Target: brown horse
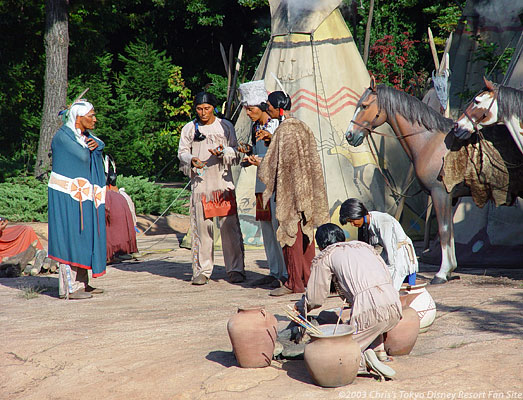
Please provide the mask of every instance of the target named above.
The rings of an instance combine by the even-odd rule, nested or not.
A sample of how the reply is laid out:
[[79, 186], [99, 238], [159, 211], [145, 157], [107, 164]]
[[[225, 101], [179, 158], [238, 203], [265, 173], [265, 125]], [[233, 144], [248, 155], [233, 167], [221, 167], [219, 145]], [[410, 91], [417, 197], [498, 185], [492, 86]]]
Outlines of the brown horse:
[[488, 126], [499, 123], [505, 124], [519, 149], [523, 154], [523, 90], [519, 90], [501, 85], [496, 85], [490, 81], [484, 78], [485, 87], [472, 101], [457, 121], [455, 132], [456, 136], [460, 139], [468, 139], [475, 131], [476, 133], [484, 126]]
[[386, 122], [391, 126], [396, 136], [414, 165], [416, 175], [420, 182], [432, 197], [438, 224], [442, 255], [441, 268], [430, 283], [434, 284], [445, 283], [450, 277], [452, 272], [457, 266], [454, 246], [452, 200], [443, 183], [438, 179], [443, 163], [443, 158], [447, 153], [452, 140], [446, 139], [454, 124], [452, 120], [445, 118], [416, 98], [405, 93], [383, 85], [377, 86], [372, 77], [370, 86], [363, 94], [359, 100], [352, 120], [346, 133], [346, 139], [352, 146], [359, 146], [367, 135]]

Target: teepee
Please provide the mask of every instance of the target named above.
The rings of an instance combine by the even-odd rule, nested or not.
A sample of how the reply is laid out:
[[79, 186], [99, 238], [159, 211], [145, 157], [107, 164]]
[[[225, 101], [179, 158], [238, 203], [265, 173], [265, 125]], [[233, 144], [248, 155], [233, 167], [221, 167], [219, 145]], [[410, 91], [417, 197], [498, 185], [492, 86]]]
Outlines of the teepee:
[[[342, 202], [352, 196], [362, 200], [370, 209], [394, 213], [401, 197], [396, 194], [408, 185], [407, 178], [410, 162], [397, 140], [375, 137], [375, 146], [370, 142], [356, 148], [348, 146], [344, 135], [354, 113], [356, 104], [361, 95], [369, 85], [370, 77], [350, 32], [338, 8], [342, 0], [270, 0], [271, 19], [271, 38], [252, 80], [264, 80], [268, 92], [281, 90], [274, 76], [279, 79], [292, 100], [292, 114], [307, 124], [314, 132], [323, 167], [332, 223], [338, 223], [339, 209]], [[255, 208], [254, 191], [255, 167], [242, 168], [238, 175], [236, 192], [242, 230], [246, 244], [259, 244], [261, 235], [254, 220]], [[409, 199], [403, 210], [402, 222], [412, 235], [415, 230], [421, 231], [423, 223], [414, 210], [423, 211], [427, 198], [421, 195]], [[251, 122], [243, 110], [236, 124], [236, 132], [240, 141], [249, 142]], [[355, 229], [344, 226], [348, 238], [355, 238], [357, 234]], [[411, 185], [411, 193], [416, 191]], [[386, 131], [391, 128], [382, 127]]]

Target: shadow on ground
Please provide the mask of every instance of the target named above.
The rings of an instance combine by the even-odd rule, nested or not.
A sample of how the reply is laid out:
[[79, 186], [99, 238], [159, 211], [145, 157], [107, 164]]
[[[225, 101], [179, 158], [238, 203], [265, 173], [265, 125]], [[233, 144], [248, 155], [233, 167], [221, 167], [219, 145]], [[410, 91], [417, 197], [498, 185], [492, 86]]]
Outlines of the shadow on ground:
[[[117, 264], [113, 264], [112, 267], [123, 271], [136, 272], [146, 272], [157, 275], [180, 280], [187, 282], [191, 281], [192, 277], [192, 263], [162, 260], [144, 260], [146, 261], [128, 262], [124, 262]], [[244, 288], [254, 289], [252, 282], [266, 275], [257, 272], [246, 270], [246, 281], [236, 284]], [[224, 266], [215, 265], [211, 277], [211, 281], [218, 282], [216, 281], [224, 280], [228, 281], [228, 277]]]
[[489, 306], [499, 306], [500, 311], [490, 310], [486, 309], [485, 305], [489, 300], [479, 301], [477, 307], [465, 306], [450, 307], [436, 302], [438, 313], [437, 319], [444, 317], [449, 313], [459, 313], [463, 319], [468, 320], [473, 324], [475, 330], [481, 332], [490, 332], [519, 337], [523, 336], [523, 292], [513, 293], [510, 299], [490, 302]]
[[36, 297], [39, 295], [44, 295], [55, 298], [58, 298], [58, 279], [56, 279], [56, 275], [50, 275], [48, 276], [23, 276], [15, 278], [0, 278], [0, 284], [7, 287], [17, 289], [20, 291], [19, 296], [29, 300]]
[[235, 366], [239, 366], [237, 362], [233, 352], [222, 351], [220, 350], [218, 351], [212, 351], [206, 355], [206, 359], [217, 363], [227, 368]]

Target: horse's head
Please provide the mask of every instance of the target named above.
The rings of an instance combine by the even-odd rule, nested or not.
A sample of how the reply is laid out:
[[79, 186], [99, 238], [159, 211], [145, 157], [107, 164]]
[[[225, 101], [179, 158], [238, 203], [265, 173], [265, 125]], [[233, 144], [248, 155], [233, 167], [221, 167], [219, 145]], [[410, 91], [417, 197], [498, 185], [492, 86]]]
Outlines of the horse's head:
[[461, 139], [468, 139], [472, 133], [476, 132], [483, 127], [497, 123], [498, 119], [497, 90], [496, 86], [490, 81], [484, 78], [486, 88], [477, 94], [457, 121], [454, 130], [455, 135]]
[[355, 112], [347, 130], [345, 136], [349, 144], [355, 147], [361, 145], [365, 137], [375, 128], [383, 124], [386, 119], [386, 113], [379, 108], [378, 101], [376, 84], [373, 76], [371, 79], [370, 86], [362, 95], [357, 104]]

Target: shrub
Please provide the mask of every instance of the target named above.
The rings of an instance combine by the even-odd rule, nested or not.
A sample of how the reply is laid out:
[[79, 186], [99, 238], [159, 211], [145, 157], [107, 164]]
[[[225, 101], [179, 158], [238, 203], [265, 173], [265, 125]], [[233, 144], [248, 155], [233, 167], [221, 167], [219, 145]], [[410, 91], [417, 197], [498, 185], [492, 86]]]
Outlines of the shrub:
[[135, 205], [137, 214], [150, 214], [159, 215], [164, 212], [167, 207], [178, 197], [174, 204], [170, 208], [168, 213], [189, 214], [189, 209], [186, 205], [189, 199], [190, 191], [181, 189], [165, 188], [150, 181], [146, 178], [139, 176], [118, 176], [117, 185], [121, 188], [125, 188], [126, 193], [131, 197]]
[[[0, 184], [0, 216], [14, 222], [47, 222], [48, 199], [47, 194], [47, 182], [40, 182], [35, 177], [24, 177], [10, 178], [5, 182]], [[135, 204], [137, 214], [152, 214], [159, 215], [179, 196], [177, 200], [169, 209], [168, 213], [188, 214], [190, 209], [186, 206], [190, 195], [190, 191], [179, 189], [165, 188], [142, 177], [131, 177], [118, 176], [118, 187], [124, 187], [126, 191], [133, 200]]]
[[35, 178], [31, 176], [25, 177], [10, 178], [4, 183], [0, 183], [0, 216], [6, 218], [10, 221], [23, 222], [47, 222], [47, 184], [39, 181]]

